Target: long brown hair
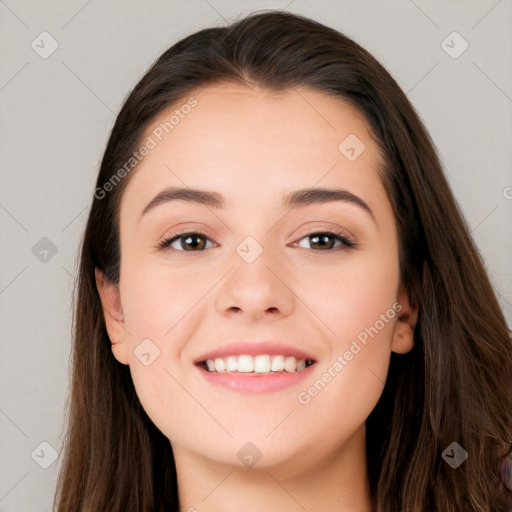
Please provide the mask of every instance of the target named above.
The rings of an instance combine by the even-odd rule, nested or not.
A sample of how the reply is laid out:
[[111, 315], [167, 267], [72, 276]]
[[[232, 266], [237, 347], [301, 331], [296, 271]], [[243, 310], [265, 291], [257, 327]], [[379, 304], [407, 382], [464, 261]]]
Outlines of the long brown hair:
[[[82, 243], [74, 303], [72, 377], [67, 413], [67, 429], [54, 507], [59, 512], [158, 512], [178, 510], [176, 475], [171, 443], [148, 418], [137, 397], [128, 367], [118, 363], [113, 357], [95, 281], [96, 266], [111, 283], [120, 283], [119, 210], [122, 194], [136, 168], [120, 171], [141, 143], [150, 123], [165, 109], [189, 98], [194, 91], [214, 83], [233, 81], [279, 91], [301, 86], [333, 95], [353, 104], [364, 116], [385, 161], [380, 173], [394, 212], [399, 237], [401, 278], [419, 311], [414, 350], [405, 355], [392, 354], [388, 378], [382, 396], [367, 421], [367, 459], [373, 508], [377, 512], [505, 511], [507, 494], [496, 476], [496, 463], [512, 445], [512, 344], [509, 331], [474, 242], [447, 183], [432, 141], [408, 99], [384, 67], [369, 53], [342, 33], [304, 17], [279, 11], [261, 11], [223, 27], [204, 29], [179, 41], [161, 55], [128, 96], [116, 120], [104, 154]], [[466, 460], [454, 470], [441, 455], [455, 441], [469, 454]]]

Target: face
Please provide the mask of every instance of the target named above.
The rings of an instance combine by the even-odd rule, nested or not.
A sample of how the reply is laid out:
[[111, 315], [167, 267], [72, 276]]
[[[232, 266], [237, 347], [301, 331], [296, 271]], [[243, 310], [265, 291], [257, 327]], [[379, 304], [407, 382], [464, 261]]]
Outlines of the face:
[[[230, 84], [217, 84], [191, 94], [196, 102], [163, 137], [161, 126], [180, 105], [174, 105], [156, 119], [146, 134], [156, 143], [131, 177], [123, 196], [120, 211], [121, 269], [119, 287], [107, 284], [96, 274], [114, 355], [120, 363], [128, 365], [142, 406], [158, 428], [169, 438], [177, 458], [184, 454], [242, 466], [244, 456], [262, 454], [259, 467], [303, 463], [319, 464], [364, 431], [365, 421], [382, 393], [392, 350], [403, 354], [413, 347], [412, 328], [416, 318], [399, 281], [397, 233], [392, 209], [378, 173], [379, 155], [360, 112], [340, 99], [305, 88], [277, 94]], [[185, 188], [189, 196], [174, 192], [174, 198], [161, 192]], [[197, 189], [214, 195], [206, 203], [204, 194], [192, 200]], [[302, 194], [296, 192], [308, 188], [326, 190]]]

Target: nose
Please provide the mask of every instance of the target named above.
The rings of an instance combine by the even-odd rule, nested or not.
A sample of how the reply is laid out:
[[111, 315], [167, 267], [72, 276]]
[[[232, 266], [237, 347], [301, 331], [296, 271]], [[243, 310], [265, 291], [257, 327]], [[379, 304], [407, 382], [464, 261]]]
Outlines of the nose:
[[271, 262], [264, 257], [265, 251], [256, 261], [249, 263], [242, 260], [235, 263], [235, 267], [221, 284], [216, 301], [216, 306], [219, 313], [224, 316], [238, 316], [247, 320], [260, 321], [267, 319], [274, 319], [287, 317], [293, 312], [295, 301], [295, 296], [292, 290], [291, 280], [275, 261]]

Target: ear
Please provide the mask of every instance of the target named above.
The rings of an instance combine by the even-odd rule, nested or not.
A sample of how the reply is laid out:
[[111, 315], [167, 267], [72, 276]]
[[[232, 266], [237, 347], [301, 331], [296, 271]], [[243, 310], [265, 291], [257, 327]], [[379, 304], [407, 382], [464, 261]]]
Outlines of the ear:
[[100, 297], [108, 335], [112, 344], [112, 351], [117, 360], [121, 363], [127, 365], [129, 364], [130, 356], [128, 333], [124, 323], [124, 317], [120, 299], [120, 295], [119, 286], [109, 282], [105, 278], [103, 273], [97, 268], [95, 268], [95, 274], [96, 284]]
[[398, 318], [394, 326], [391, 345], [391, 350], [396, 353], [401, 354], [407, 353], [413, 349], [414, 345], [414, 330], [418, 317], [418, 309], [417, 305], [413, 305], [407, 293], [403, 287], [400, 288], [397, 299], [398, 306], [396, 308]]

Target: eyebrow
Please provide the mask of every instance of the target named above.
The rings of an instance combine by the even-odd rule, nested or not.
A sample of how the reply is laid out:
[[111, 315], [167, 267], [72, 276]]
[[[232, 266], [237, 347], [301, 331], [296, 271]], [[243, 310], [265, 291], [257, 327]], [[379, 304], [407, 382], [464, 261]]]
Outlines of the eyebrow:
[[[365, 201], [356, 195], [346, 190], [340, 189], [316, 188], [304, 188], [283, 194], [282, 199], [283, 208], [293, 209], [314, 204], [340, 201], [353, 204], [358, 206], [368, 213], [374, 219], [373, 213], [371, 209]], [[218, 209], [225, 209], [227, 205], [226, 200], [222, 194], [216, 192], [191, 188], [167, 188], [158, 193], [147, 205], [142, 212], [141, 217], [149, 211], [163, 204], [178, 200], [181, 200], [206, 206]]]

